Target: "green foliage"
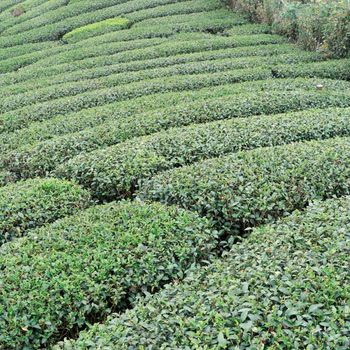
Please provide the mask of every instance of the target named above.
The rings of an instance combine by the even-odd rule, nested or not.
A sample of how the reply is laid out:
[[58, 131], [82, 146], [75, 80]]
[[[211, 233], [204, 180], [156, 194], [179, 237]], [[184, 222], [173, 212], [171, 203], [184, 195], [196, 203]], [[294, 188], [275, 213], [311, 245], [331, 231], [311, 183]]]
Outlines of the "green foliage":
[[105, 324], [98, 324], [81, 333], [77, 341], [67, 341], [53, 348], [66, 350], [109, 349], [226, 349], [232, 348], [271, 349], [348, 349], [350, 342], [348, 330], [350, 326], [350, 265], [349, 261], [350, 197], [314, 204], [302, 213], [298, 212], [274, 225], [255, 229], [249, 237], [230, 251], [226, 256], [207, 267], [199, 269], [185, 279], [184, 283], [166, 286], [160, 293], [142, 299], [133, 309], [109, 318]]
[[[173, 113], [168, 111], [170, 106], [176, 110], [187, 110], [190, 115], [190, 105], [197, 109], [198, 104], [193, 103], [207, 100], [210, 104], [213, 99], [238, 94], [248, 94], [247, 103], [251, 104], [248, 99], [255, 99], [257, 95], [267, 91], [275, 92], [271, 96], [275, 95], [276, 91], [285, 92], [284, 97], [280, 93], [275, 96], [281, 100], [276, 102], [278, 106], [289, 101], [287, 96], [292, 93], [300, 98], [300, 102], [294, 101], [284, 107], [277, 107], [273, 111], [285, 111], [321, 106], [327, 107], [327, 102], [332, 100], [336, 93], [341, 94], [330, 104], [336, 106], [347, 106], [347, 100], [345, 92], [350, 88], [349, 82], [337, 80], [296, 78], [298, 79], [271, 79], [235, 84], [220, 85], [193, 91], [189, 90], [148, 95], [84, 110], [79, 112], [66, 115], [60, 115], [45, 121], [31, 123], [27, 128], [0, 134], [0, 150], [4, 152], [20, 148], [28, 150], [28, 145], [53, 138], [93, 127], [97, 129], [105, 123], [109, 126], [100, 133], [108, 138], [111, 128], [116, 132], [114, 125], [119, 122], [118, 131], [120, 129], [121, 141], [133, 136], [138, 136], [161, 130], [165, 127], [187, 125], [190, 121], [196, 122], [211, 121], [211, 114], [208, 113], [207, 118], [197, 119], [194, 112], [192, 118], [175, 118], [169, 119]], [[242, 112], [235, 116], [245, 116], [269, 111], [264, 103], [259, 110], [247, 110], [242, 106]], [[323, 90], [329, 92], [330, 96], [322, 101], [322, 97], [326, 94], [314, 93], [318, 84], [323, 86]], [[311, 99], [310, 103], [304, 102], [307, 98]]]
[[250, 15], [252, 19], [271, 24], [275, 32], [286, 35], [296, 41], [305, 48], [313, 50], [319, 50], [328, 56], [343, 57], [348, 55], [350, 48], [350, 4], [348, 0], [341, 0], [329, 1], [325, 0], [313, 1], [309, 0], [305, 1], [259, 0], [230, 0], [234, 8], [242, 10]]
[[82, 209], [87, 207], [90, 203], [90, 197], [89, 192], [70, 182], [56, 179], [35, 179], [26, 181], [9, 184], [4, 187], [0, 187], [0, 245], [14, 238], [26, 235], [28, 230], [54, 221], [68, 215], [73, 214]]
[[8, 350], [27, 349], [38, 349], [46, 347], [65, 336], [73, 335], [78, 330], [97, 320], [101, 320], [113, 311], [122, 310], [132, 303], [138, 294], [154, 291], [170, 280], [182, 278], [186, 270], [203, 259], [208, 259], [215, 244], [216, 237], [207, 221], [193, 214], [174, 207], [165, 207], [159, 204], [148, 205], [135, 202], [121, 202], [91, 208], [73, 217], [60, 220], [50, 226], [32, 231], [25, 238], [3, 245], [0, 249], [1, 286], [0, 293], [0, 347]]
[[350, 190], [349, 185], [350, 172], [349, 161], [349, 146], [350, 138], [336, 138], [325, 141], [298, 143], [280, 147], [263, 148], [251, 151], [241, 152], [221, 158], [209, 160], [192, 165], [162, 173], [145, 182], [138, 193], [138, 197], [145, 200], [153, 200], [168, 204], [175, 204], [194, 211], [213, 220], [220, 229], [230, 235], [244, 234], [247, 229], [288, 214], [294, 210], [304, 208], [310, 201], [349, 194]]
[[[151, 177], [160, 171], [197, 162], [203, 159], [221, 156], [227, 153], [267, 146], [272, 146], [307, 140], [330, 138], [336, 136], [350, 136], [350, 129], [348, 121], [350, 116], [350, 110], [332, 109], [328, 110], [320, 110], [290, 114], [223, 121], [178, 129], [171, 129], [166, 132], [151, 135], [147, 137], [139, 138], [114, 146], [86, 154], [82, 153], [68, 162], [61, 165], [55, 172], [56, 176], [73, 179], [91, 190], [94, 195], [100, 199], [118, 198], [131, 195], [140, 180]], [[47, 157], [53, 159], [49, 151]]]
[[[252, 86], [246, 85], [232, 85], [234, 89], [226, 96], [201, 100], [192, 103], [184, 102], [173, 107], [171, 111], [167, 108], [125, 117], [120, 116], [109, 121], [105, 120], [101, 125], [80, 132], [57, 137], [50, 140], [41, 142], [32, 146], [24, 146], [1, 157], [4, 166], [19, 178], [48, 175], [60, 164], [76, 155], [119, 143], [134, 137], [146, 135], [172, 127], [223, 119], [239, 117], [246, 117], [256, 114], [278, 113], [313, 108], [331, 106], [346, 107], [350, 106], [349, 93], [340, 91], [332, 91], [331, 83], [324, 91], [316, 91], [316, 86], [311, 84], [308, 88], [315, 91], [263, 91], [259, 93], [246, 93], [242, 97], [242, 90], [253, 90], [255, 86], [263, 90], [268, 87], [260, 82]], [[115, 192], [108, 189], [109, 193], [113, 196]], [[276, 90], [281, 85], [277, 84]], [[270, 84], [268, 89], [273, 88]], [[99, 186], [99, 181], [95, 184]]]
[[78, 28], [77, 28], [63, 36], [63, 40], [71, 43], [80, 41], [90, 37], [101, 35], [106, 33], [123, 29], [127, 28], [130, 24], [128, 19], [119, 17], [121, 18], [117, 18], [107, 19], [103, 21], [94, 23]]

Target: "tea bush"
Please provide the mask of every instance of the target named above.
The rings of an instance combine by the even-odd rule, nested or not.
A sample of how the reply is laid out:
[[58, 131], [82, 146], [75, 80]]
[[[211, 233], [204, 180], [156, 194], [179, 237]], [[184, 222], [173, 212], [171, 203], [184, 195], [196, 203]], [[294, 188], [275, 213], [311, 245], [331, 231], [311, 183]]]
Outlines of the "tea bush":
[[245, 233], [250, 227], [265, 223], [290, 213], [294, 210], [304, 208], [310, 201], [349, 194], [350, 190], [349, 183], [350, 174], [349, 167], [349, 146], [350, 138], [335, 138], [324, 141], [314, 141], [242, 152], [216, 159], [209, 160], [159, 174], [144, 183], [138, 193], [138, 197], [144, 200], [153, 200], [168, 204], [176, 204], [196, 212], [213, 220], [220, 229], [232, 236]]
[[0, 294], [0, 326], [2, 330], [0, 334], [0, 347], [9, 350], [26, 349], [38, 349], [46, 347], [65, 336], [74, 334], [89, 323], [103, 320], [110, 312], [127, 308], [137, 295], [158, 290], [165, 283], [175, 279], [181, 279], [188, 268], [204, 259], [208, 259], [215, 245], [216, 235], [207, 221], [193, 214], [174, 207], [166, 207], [159, 204], [148, 205], [135, 202], [122, 202], [99, 206], [95, 206], [72, 217], [63, 219], [45, 228], [32, 231], [24, 238], [4, 245], [0, 248], [1, 287]]
[[36, 179], [10, 184], [0, 188], [0, 245], [15, 238], [26, 235], [28, 230], [54, 221], [65, 216], [73, 214], [91, 204], [89, 192], [70, 182], [51, 178], [52, 179]]
[[199, 269], [186, 278], [183, 283], [166, 286], [161, 292], [141, 300], [133, 309], [109, 318], [105, 324], [96, 324], [90, 330], [82, 332], [76, 341], [67, 341], [57, 346], [53, 350], [112, 349], [212, 349], [241, 348], [320, 349], [327, 347], [335, 349], [348, 349], [350, 340], [348, 330], [350, 326], [350, 287], [349, 262], [350, 198], [334, 199], [312, 205], [304, 212], [298, 212], [276, 224], [255, 229], [249, 237], [233, 248], [226, 256], [207, 267]]

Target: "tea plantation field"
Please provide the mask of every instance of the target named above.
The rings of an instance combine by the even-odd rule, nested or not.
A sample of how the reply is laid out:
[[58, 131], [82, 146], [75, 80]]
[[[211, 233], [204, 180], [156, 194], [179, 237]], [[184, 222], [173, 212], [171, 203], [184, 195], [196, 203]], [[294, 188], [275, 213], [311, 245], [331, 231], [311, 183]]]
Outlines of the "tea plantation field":
[[251, 23], [247, 15], [229, 9], [224, 0], [0, 0], [0, 350], [156, 350], [160, 349], [205, 350], [350, 349], [350, 58], [329, 59], [320, 51], [307, 51], [272, 32], [270, 25]]

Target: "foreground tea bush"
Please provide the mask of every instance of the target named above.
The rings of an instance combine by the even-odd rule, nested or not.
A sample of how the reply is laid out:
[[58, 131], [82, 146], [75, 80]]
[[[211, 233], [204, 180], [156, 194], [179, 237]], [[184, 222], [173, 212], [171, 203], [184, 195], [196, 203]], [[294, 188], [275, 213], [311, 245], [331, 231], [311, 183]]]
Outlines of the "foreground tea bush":
[[349, 334], [350, 320], [350, 262], [348, 256], [350, 245], [350, 198], [330, 200], [312, 205], [303, 213], [298, 212], [274, 225], [255, 229], [249, 237], [230, 251], [224, 258], [188, 276], [183, 283], [168, 286], [159, 293], [140, 301], [135, 308], [108, 320], [104, 325], [95, 325], [89, 331], [81, 333], [77, 341], [70, 341], [53, 348], [66, 350], [109, 349], [226, 349], [232, 348], [277, 349], [348, 349], [350, 342]]
[[107, 199], [130, 196], [141, 179], [148, 178], [160, 171], [193, 163], [206, 158], [217, 157], [228, 153], [246, 149], [285, 144], [297, 141], [330, 138], [336, 136], [350, 136], [350, 127], [348, 122], [350, 115], [350, 109], [328, 109], [330, 110], [305, 111], [298, 113], [288, 113], [284, 115], [254, 117], [247, 119], [230, 120], [169, 130], [146, 137], [136, 139], [111, 147], [86, 154], [82, 153], [68, 162], [61, 165], [55, 172], [56, 176], [73, 179], [91, 190], [98, 199]]
[[270, 221], [287, 214], [297, 209], [303, 208], [311, 201], [350, 193], [349, 183], [350, 179], [350, 138], [337, 138], [329, 140], [315, 142], [297, 143], [280, 147], [264, 148], [239, 153], [217, 159], [208, 160], [197, 164], [165, 172], [156, 176], [144, 184], [138, 194], [139, 198], [146, 200], [153, 200], [168, 204], [177, 204], [183, 207], [197, 212], [213, 220], [219, 228], [231, 235], [244, 234], [246, 229]]
[[216, 237], [206, 220], [200, 218], [194, 214], [174, 207], [166, 207], [159, 204], [148, 205], [135, 202], [121, 202], [91, 208], [73, 217], [60, 220], [49, 226], [33, 231], [24, 238], [5, 245], [0, 248], [0, 267], [1, 271], [0, 308], [0, 348], [15, 350], [28, 348], [33, 349], [40, 349], [68, 335], [72, 335], [89, 323], [101, 321], [112, 311], [122, 310], [128, 306], [139, 293], [155, 291], [165, 283], [182, 276], [188, 267], [204, 258], [207, 259], [215, 244]]
[[54, 221], [67, 215], [73, 214], [80, 210], [87, 207], [90, 203], [90, 197], [89, 192], [70, 182], [56, 179], [34, 179], [28, 181], [9, 184], [4, 187], [0, 187], [0, 245], [14, 238], [24, 236], [29, 229], [41, 226]]

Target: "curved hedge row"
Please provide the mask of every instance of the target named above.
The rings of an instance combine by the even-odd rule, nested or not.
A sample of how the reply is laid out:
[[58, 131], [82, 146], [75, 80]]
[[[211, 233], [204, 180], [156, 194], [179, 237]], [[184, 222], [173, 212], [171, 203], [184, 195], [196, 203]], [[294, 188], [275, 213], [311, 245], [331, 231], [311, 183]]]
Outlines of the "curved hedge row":
[[350, 59], [340, 59], [338, 60], [332, 60], [321, 62], [304, 63], [300, 64], [296, 64], [292, 66], [274, 67], [273, 70], [274, 76], [279, 77], [316, 77], [337, 79], [350, 80]]
[[[152, 8], [162, 5], [185, 0], [155, 0], [151, 2], [147, 0], [128, 1], [122, 4], [108, 7], [98, 10], [92, 12], [84, 13], [78, 16], [71, 17], [56, 23], [52, 23], [20, 33], [13, 35], [5, 36], [0, 39], [0, 47], [5, 47], [43, 41], [47, 41], [58, 40], [62, 35], [80, 27], [111, 18], [123, 16], [128, 18], [129, 13], [143, 9]], [[201, 18], [192, 22], [174, 23], [173, 28], [174, 32], [185, 31], [196, 31], [200, 30], [213, 29], [221, 31], [230, 28], [235, 25], [247, 23], [247, 20], [240, 16], [234, 16], [229, 11], [217, 10], [218, 14], [225, 12], [226, 15], [220, 17], [213, 15], [208, 15], [207, 18]], [[50, 15], [45, 15], [46, 20], [50, 20]], [[38, 19], [34, 18], [35, 22], [38, 23]], [[152, 18], [152, 13], [149, 14]]]
[[310, 201], [350, 194], [350, 169], [350, 138], [336, 138], [325, 141], [315, 141], [243, 152], [217, 159], [208, 160], [197, 164], [165, 172], [145, 182], [138, 193], [139, 199], [157, 201], [168, 204], [177, 204], [212, 219], [221, 230], [232, 235], [243, 234], [246, 229], [272, 220], [287, 214], [297, 209], [304, 208]]
[[348, 349], [350, 341], [349, 335], [350, 321], [349, 305], [350, 301], [350, 265], [349, 260], [350, 198], [330, 200], [312, 205], [304, 212], [298, 212], [277, 224], [255, 229], [250, 236], [232, 249], [226, 256], [207, 267], [199, 269], [187, 277], [183, 283], [167, 286], [159, 293], [140, 301], [133, 309], [109, 318], [105, 324], [96, 324], [88, 331], [81, 332], [77, 341], [67, 341], [53, 349], [77, 350], [88, 349], [224, 349], [230, 348], [279, 349]]
[[67, 42], [71, 43], [72, 42], [77, 42], [83, 40], [87, 38], [96, 36], [104, 34], [108, 32], [113, 31], [121, 30], [127, 28], [130, 24], [129, 20], [125, 18], [121, 17], [116, 17], [118, 18], [113, 18], [98, 22], [93, 23], [82, 27], [77, 28], [70, 32], [65, 34], [62, 39]]
[[42, 26], [46, 24], [54, 23], [60, 20], [93, 11], [103, 7], [110, 6], [116, 3], [121, 3], [126, 1], [124, 0], [116, 0], [96, 1], [92, 3], [83, 2], [75, 3], [72, 0], [63, 2], [61, 6], [55, 9], [53, 9], [48, 13], [41, 12], [35, 19], [31, 18], [22, 21], [4, 31], [4, 34], [10, 35], [17, 34], [23, 32]]
[[[112, 72], [103, 77], [83, 80], [83, 76], [79, 81], [73, 82], [66, 82], [52, 85], [27, 91], [23, 93], [6, 95], [0, 98], [0, 113], [4, 113], [25, 107], [34, 104], [66, 97], [72, 97], [87, 92], [109, 88], [120, 87], [120, 85], [124, 85], [152, 79], [161, 78], [166, 82], [166, 78], [170, 77], [174, 79], [179, 76], [205, 74], [220, 73], [224, 74], [226, 70], [230, 74], [234, 70], [242, 70], [242, 81], [246, 80], [243, 73], [247, 72], [250, 77], [250, 71], [257, 72], [257, 78], [260, 78], [259, 72], [264, 69], [269, 70], [275, 64], [287, 61], [288, 57], [284, 56], [276, 59], [269, 58], [267, 59], [259, 58], [247, 59], [243, 62], [229, 58], [173, 65], [169, 67], [148, 69], [134, 72], [112, 74]], [[288, 60], [299, 61], [297, 56], [293, 55]], [[306, 61], [310, 58], [307, 56]]]
[[[153, 38], [149, 39], [137, 40], [129, 42], [123, 42], [111, 43], [103, 47], [93, 46], [90, 49], [86, 48], [80, 48], [76, 50], [72, 48], [69, 50], [62, 50], [62, 46], [56, 46], [45, 50], [32, 52], [24, 55], [7, 59], [0, 62], [0, 73], [5, 73], [13, 71], [28, 65], [32, 65], [31, 68], [36, 64], [40, 66], [47, 63], [45, 62], [51, 57], [57, 57], [56, 63], [68, 62], [81, 59], [84, 57], [95, 57], [99, 55], [98, 52], [105, 54], [113, 54], [113, 53], [131, 50], [138, 48], [150, 47], [154, 45], [157, 45], [166, 40], [163, 38]], [[55, 62], [49, 62], [47, 64], [52, 64]]]
[[[8, 11], [3, 11], [0, 15], [0, 31], [3, 33], [8, 33], [7, 30], [13, 30], [21, 23], [33, 18], [38, 17], [43, 14], [56, 9], [62, 6], [66, 6], [69, 2], [73, 2], [69, 0], [50, 0], [52, 1], [41, 0], [35, 1], [31, 0], [27, 0], [20, 5], [25, 6], [25, 13], [18, 17], [8, 16]], [[14, 6], [10, 9], [13, 10], [19, 6], [13, 4], [18, 0], [11, 0], [11, 2]]]
[[167, 207], [157, 204], [148, 205], [136, 202], [121, 202], [91, 208], [73, 217], [60, 220], [44, 229], [36, 229], [23, 239], [11, 242], [0, 248], [1, 287], [0, 294], [0, 326], [2, 330], [0, 334], [0, 348], [14, 350], [27, 348], [34, 349], [46, 347], [65, 336], [71, 335], [91, 323], [103, 320], [110, 312], [124, 309], [135, 300], [136, 296], [147, 292], [152, 292], [173, 279], [182, 278], [186, 270], [203, 259], [208, 259], [215, 245], [216, 235], [207, 221], [193, 214], [174, 207]]
[[[79, 46], [75, 49], [71, 49], [68, 51], [64, 51], [33, 63], [33, 67], [49, 64], [56, 65], [60, 63], [69, 63], [88, 58], [97, 57], [103, 55], [108, 55], [122, 51], [130, 51], [127, 55], [127, 61], [129, 62], [136, 59], [160, 57], [168, 56], [172, 51], [172, 55], [177, 52], [181, 53], [192, 52], [199, 46], [202, 51], [206, 47], [212, 47], [208, 38], [209, 34], [204, 35], [204, 39], [198, 42], [198, 34], [194, 38], [195, 42], [191, 42], [192, 33], [181, 33], [174, 37], [174, 42], [167, 44], [168, 38], [164, 37], [140, 39], [118, 42], [106, 43], [94, 46], [87, 43], [84, 47]], [[243, 35], [232, 37], [215, 38], [214, 42], [217, 46], [224, 45], [232, 47], [272, 44], [278, 44], [285, 43], [285, 39], [280, 36], [268, 34], [257, 34], [253, 35]], [[163, 47], [158, 47], [152, 49], [133, 52], [131, 48], [144, 48], [153, 46], [163, 43]], [[189, 41], [188, 45], [184, 45], [183, 41]], [[208, 41], [203, 45], [203, 40]]]
[[[189, 164], [208, 158], [217, 157], [228, 153], [268, 146], [281, 145], [299, 141], [331, 138], [335, 136], [350, 136], [350, 128], [348, 124], [350, 109], [336, 109], [334, 110], [321, 110], [282, 115], [223, 121], [179, 129], [171, 129], [166, 132], [155, 134], [148, 137], [139, 138], [114, 146], [85, 154], [78, 151], [76, 157], [63, 164], [58, 159], [54, 162], [58, 167], [55, 172], [56, 176], [71, 179], [92, 190], [93, 195], [102, 200], [130, 196], [141, 180], [148, 178], [164, 170]], [[41, 166], [50, 162], [53, 152], [48, 151], [46, 155], [48, 160], [42, 157], [41, 162], [34, 158], [30, 164], [34, 172]], [[19, 158], [18, 162], [28, 169], [27, 159]]]
[[0, 60], [4, 61], [2, 60], [10, 59], [30, 53], [34, 51], [41, 51], [49, 49], [53, 47], [57, 47], [58, 44], [51, 42], [41, 42], [39, 43], [29, 44], [25, 44], [8, 48], [4, 49], [1, 49], [0, 54]]
[[[267, 56], [272, 57], [273, 55], [284, 54], [299, 53], [301, 56], [305, 54], [287, 44], [269, 44], [256, 47], [252, 46], [232, 48], [232, 41], [225, 38], [218, 40], [211, 40], [210, 37], [206, 39], [197, 37], [192, 41], [188, 40], [180, 44], [177, 42], [170, 42], [159, 45], [156, 51], [154, 48], [138, 49], [128, 52], [120, 52], [116, 54], [100, 56], [93, 58], [89, 58], [77, 61], [72, 64], [68, 63], [64, 64], [53, 65], [49, 67], [37, 67], [10, 73], [3, 76], [0, 82], [0, 86], [5, 87], [10, 85], [28, 81], [34, 83], [60, 74], [69, 75], [73, 73], [77, 74], [81, 71], [87, 69], [107, 68], [111, 65], [115, 66], [118, 64], [121, 68], [121, 72], [126, 71], [140, 70], [148, 68], [154, 68], [151, 62], [158, 62], [162, 67], [162, 62], [184, 56], [193, 56], [195, 57], [204, 55], [205, 59], [226, 58], [235, 58], [253, 56]], [[187, 61], [181, 61], [177, 63], [190, 62], [191, 58]]]
[[[276, 75], [286, 77], [308, 77], [319, 76], [323, 78], [343, 79], [346, 80], [350, 78], [350, 65], [348, 60], [336, 61], [305, 63], [308, 69], [304, 69], [300, 64], [290, 64], [281, 66], [273, 67], [273, 59], [270, 64], [266, 64], [252, 63], [254, 68], [246, 68], [242, 63], [240, 68], [235, 60], [227, 59], [220, 59], [214, 60], [175, 65], [171, 67], [158, 68], [136, 72], [111, 74], [103, 78], [93, 79], [68, 83], [64, 83], [50, 87], [46, 87], [16, 95], [2, 98], [0, 112], [3, 113], [12, 111], [36, 103], [50, 101], [54, 104], [56, 99], [73, 96], [80, 99], [81, 94], [103, 94], [103, 89], [107, 89], [110, 94], [110, 88], [121, 89], [118, 85], [123, 84], [131, 84], [125, 87], [126, 91], [134, 88], [132, 84], [141, 81], [148, 85], [147, 79], [149, 79], [149, 85], [163, 77], [164, 90], [168, 90], [167, 84], [175, 86], [174, 80], [177, 79], [176, 75], [193, 75], [192, 80], [197, 82], [199, 75], [205, 75], [207, 81], [211, 79], [211, 74], [217, 73], [223, 75], [224, 82], [237, 82], [251, 80], [256, 80], [269, 78]], [[103, 96], [101, 102], [94, 101], [94, 106], [105, 103]], [[154, 91], [151, 87], [147, 92], [148, 94], [158, 92], [159, 90]], [[131, 95], [126, 94], [128, 99], [134, 96], [132, 92]], [[178, 77], [180, 87], [183, 81]], [[172, 77], [168, 79], [164, 79], [166, 77]], [[75, 101], [72, 97], [70, 101]], [[277, 59], [274, 63], [278, 63]], [[84, 108], [92, 106], [88, 105]], [[74, 104], [75, 108], [78, 106]]]
[[[88, 128], [97, 127], [105, 122], [110, 127], [101, 133], [109, 135], [109, 128], [115, 129], [114, 123], [119, 120], [120, 135], [124, 134], [128, 138], [134, 136], [140, 136], [140, 130], [146, 130], [141, 135], [162, 130], [166, 127], [187, 125], [190, 121], [197, 122], [213, 121], [208, 113], [207, 118], [184, 118], [185, 114], [192, 115], [193, 111], [189, 107], [197, 111], [201, 100], [212, 104], [214, 98], [219, 98], [240, 93], [249, 94], [247, 104], [251, 105], [251, 100], [257, 98], [251, 93], [257, 91], [271, 91], [275, 98], [281, 98], [281, 101], [277, 101], [277, 106], [272, 113], [284, 112], [306, 108], [326, 107], [330, 104], [334, 106], [347, 107], [347, 97], [337, 97], [332, 103], [332, 98], [335, 92], [342, 94], [350, 88], [350, 82], [322, 79], [296, 78], [298, 79], [271, 79], [235, 84], [222, 85], [191, 91], [169, 92], [143, 96], [94, 108], [86, 109], [76, 113], [65, 115], [59, 115], [49, 120], [32, 123], [26, 128], [7, 133], [0, 134], [0, 150], [4, 152], [22, 147], [27, 144], [31, 144], [67, 134], [81, 131]], [[262, 102], [261, 109], [251, 108], [242, 113], [237, 112], [236, 116], [242, 116], [269, 112], [266, 102]], [[329, 97], [322, 101], [323, 92], [314, 94], [317, 84], [322, 84], [324, 91], [331, 92]], [[290, 100], [287, 95], [291, 90], [299, 90], [293, 93], [293, 96], [300, 96], [300, 103], [294, 99]], [[247, 109], [238, 101], [239, 105], [236, 111]], [[312, 95], [310, 104], [301, 102]], [[287, 100], [285, 108], [278, 107]], [[178, 113], [176, 119], [171, 117], [174, 113]], [[174, 109], [170, 114], [169, 110], [170, 105]], [[127, 133], [128, 129], [132, 130], [133, 134]], [[275, 95], [275, 91], [280, 91], [279, 95]], [[280, 93], [285, 91], [284, 98]], [[259, 102], [264, 101], [260, 97]], [[122, 136], [121, 141], [126, 140]], [[138, 122], [136, 122], [136, 113]], [[301, 90], [305, 91], [305, 95]]]
[[[187, 1], [187, 5], [184, 5], [184, 1], [172, 3], [134, 12], [126, 14], [130, 25], [137, 22], [151, 18], [160, 18], [167, 17], [174, 15], [182, 15], [213, 10], [222, 9], [222, 4], [216, 0], [193, 0]], [[144, 29], [135, 31], [134, 29], [117, 33], [118, 32], [108, 33], [114, 30], [112, 26], [105, 27], [104, 38], [99, 38], [99, 42], [107, 42], [116, 41], [117, 36], [121, 40], [133, 40], [139, 38], [151, 37], [158, 33], [163, 32], [164, 36], [172, 35], [174, 33], [168, 31], [169, 27], [168, 25], [161, 25], [158, 22], [156, 26], [148, 27], [146, 32]], [[75, 43], [78, 39], [71, 37], [68, 33], [62, 38], [70, 43]], [[81, 40], [88, 39], [89, 35], [81, 38]], [[107, 22], [113, 20], [108, 18]], [[87, 26], [93, 26], [96, 24], [91, 24]], [[80, 30], [78, 28], [72, 31]]]
[[90, 204], [90, 196], [89, 192], [70, 182], [51, 178], [52, 179], [36, 179], [10, 184], [4, 187], [0, 187], [0, 245], [15, 238], [25, 235], [28, 230], [54, 221], [65, 216], [72, 214], [86, 207]]
[[[339, 106], [343, 107], [350, 106], [349, 93], [344, 94], [326, 91], [322, 93], [316, 92], [292, 91], [294, 92], [270, 92], [230, 95], [226, 97], [196, 102], [188, 105], [182, 104], [173, 107], [171, 111], [166, 109], [132, 117], [119, 119], [109, 122], [105, 121], [101, 126], [88, 129], [79, 133], [70, 134], [37, 144], [30, 147], [25, 146], [2, 157], [3, 165], [19, 178], [24, 178], [47, 175], [63, 162], [81, 153], [89, 152], [99, 148], [116, 144], [137, 136], [145, 135], [173, 127], [209, 121], [261, 114], [272, 114], [318, 107]], [[116, 194], [114, 188], [113, 173], [114, 165], [107, 165], [97, 166], [98, 171], [94, 169], [95, 162], [104, 164], [104, 158], [113, 158], [113, 148], [110, 153], [108, 149], [104, 157], [100, 154], [88, 161], [84, 170], [80, 168], [89, 158], [84, 155], [76, 160], [76, 165], [83, 179], [85, 175], [90, 180], [85, 185], [92, 183], [96, 186], [93, 191], [100, 198], [109, 193], [113, 198]], [[99, 179], [97, 182], [91, 173], [95, 173]], [[149, 167], [154, 168], [154, 162], [150, 162]], [[75, 173], [75, 165], [73, 165], [73, 173]], [[70, 165], [63, 165], [68, 169]], [[80, 182], [80, 175], [76, 175]], [[181, 150], [186, 151], [181, 146]]]
[[[98, 1], [73, 4], [75, 5], [60, 8], [55, 11], [50, 12], [38, 18], [24, 22], [22, 27], [16, 26], [16, 32], [26, 26], [25, 30], [15, 34], [1, 37], [0, 42], [0, 47], [5, 47], [19, 45], [26, 43], [45, 41], [51, 41], [59, 39], [61, 35], [79, 27], [110, 18], [126, 15], [129, 13], [143, 9], [155, 7], [164, 4], [172, 3], [179, 0], [148, 0], [133, 0], [129, 1], [121, 0], [111, 0], [107, 1]], [[77, 15], [71, 16], [75, 13], [73, 7], [74, 6], [78, 13]], [[227, 18], [231, 14], [227, 10]], [[115, 2], [121, 2], [118, 4]], [[59, 13], [63, 11], [65, 13]]]
[[271, 69], [258, 68], [254, 69], [247, 69], [233, 70], [208, 74], [202, 74], [192, 75], [190, 80], [187, 75], [165, 78], [157, 78], [115, 87], [113, 88], [106, 88], [80, 94], [76, 96], [61, 98], [32, 105], [0, 115], [0, 133], [6, 131], [12, 131], [26, 127], [32, 122], [42, 120], [49, 119], [59, 114], [66, 114], [70, 112], [76, 112], [86, 108], [102, 105], [109, 103], [135, 98], [136, 97], [150, 95], [162, 92], [192, 90], [197, 90], [204, 87], [254, 80], [265, 79], [271, 77]]
[[[162, 75], [166, 76], [172, 74], [191, 74], [198, 73], [201, 69], [199, 65], [208, 64], [207, 68], [203, 67], [203, 69], [219, 70], [222, 63], [222, 70], [227, 69], [230, 67], [238, 69], [261, 66], [268, 66], [273, 67], [278, 64], [286, 63], [293, 64], [297, 63], [318, 61], [322, 58], [318, 53], [305, 52], [301, 53], [290, 49], [290, 52], [278, 54], [277, 51], [274, 56], [260, 55], [242, 58], [237, 56], [237, 48], [229, 49], [199, 52], [181, 55], [177, 55], [147, 60], [135, 61], [126, 63], [112, 64], [106, 66], [90, 68], [59, 73], [48, 77], [31, 79], [11, 85], [0, 87], [0, 96], [2, 97], [25, 93], [40, 88], [42, 93], [47, 95], [54, 88], [62, 90], [62, 87], [58, 85], [64, 83], [69, 86], [73, 82], [80, 82], [80, 86], [94, 83], [91, 79], [109, 77], [105, 80], [99, 79], [101, 86], [110, 84], [119, 80], [122, 83], [131, 82]], [[83, 81], [90, 78], [89, 82]], [[213, 65], [211, 69], [209, 65]]]

